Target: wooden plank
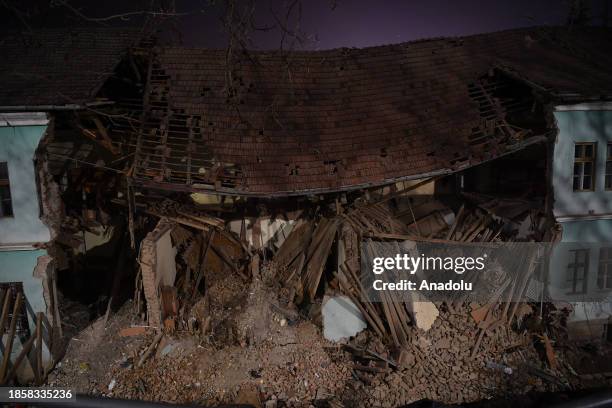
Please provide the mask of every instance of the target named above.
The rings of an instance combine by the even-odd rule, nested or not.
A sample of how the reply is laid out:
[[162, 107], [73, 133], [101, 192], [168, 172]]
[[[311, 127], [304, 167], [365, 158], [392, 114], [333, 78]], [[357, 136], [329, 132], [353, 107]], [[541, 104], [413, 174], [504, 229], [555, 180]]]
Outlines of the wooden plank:
[[142, 367], [142, 366], [155, 350], [160, 341], [164, 334], [164, 333], [161, 329], [159, 332], [145, 351], [139, 360], [136, 366], [137, 367]]
[[13, 309], [13, 311], [7, 342], [4, 349], [4, 355], [1, 368], [0, 366], [0, 383], [4, 383], [3, 379], [5, 376], [7, 371], [15, 335], [17, 321], [18, 319], [18, 314], [21, 307], [22, 301], [22, 292], [17, 292], [17, 293]]
[[411, 191], [435, 181], [447, 175], [439, 175], [422, 181], [418, 183], [408, 187], [404, 188], [393, 193], [389, 194], [374, 202], [366, 205], [376, 205], [390, 200]]
[[486, 226], [490, 219], [490, 215], [487, 215], [482, 218], [474, 229], [469, 232], [463, 240], [465, 242], [472, 242], [481, 231], [486, 228]]
[[[360, 293], [366, 293], [357, 276], [350, 266], [349, 262], [346, 262], [340, 266], [340, 267], [343, 272], [349, 272], [345, 274], [353, 280], [353, 287]], [[376, 323], [380, 330], [386, 337], [387, 331], [383, 322], [378, 313], [374, 307], [370, 302], [363, 302], [364, 307], [368, 310], [369, 313]]]
[[[302, 281], [305, 289], [309, 295], [310, 299], [314, 299], [322, 274], [323, 270], [331, 249], [331, 246], [335, 238], [337, 230], [337, 222], [333, 220], [322, 219], [327, 221], [321, 223], [318, 229], [321, 229], [321, 232], [316, 232], [312, 242], [318, 244], [314, 250], [309, 249], [309, 254], [304, 275]], [[320, 236], [319, 240], [316, 236]]]
[[237, 266], [233, 260], [225, 251], [222, 247], [212, 244], [211, 247], [212, 251], [225, 263], [236, 273], [244, 279], [249, 279]]
[[57, 284], [57, 273], [55, 270], [51, 275], [52, 284], [53, 292], [52, 296], [53, 300], [53, 322], [54, 324], [52, 329], [50, 329], [50, 333], [49, 338], [50, 338], [49, 345], [51, 350], [55, 349], [54, 348], [56, 338], [54, 329], [57, 328], [57, 339], [63, 339], [63, 331], [60, 313], [59, 308], [59, 304]]
[[354, 231], [359, 232], [363, 231], [364, 227], [349, 217], [345, 214], [341, 214], [340, 216], [351, 226]]
[[437, 243], [450, 244], [457, 243], [451, 240], [430, 238], [413, 235], [406, 234], [402, 234], [382, 233], [368, 233], [364, 234], [364, 237], [380, 239], [402, 240], [413, 241], [417, 241]]
[[179, 210], [175, 210], [177, 214], [192, 220], [213, 226], [219, 228], [224, 228], [224, 221], [221, 219], [213, 217], [198, 214], [198, 215], [193, 214]]
[[343, 273], [336, 273], [340, 286], [343, 291], [351, 300], [355, 304], [362, 314], [367, 321], [370, 327], [375, 331], [378, 336], [383, 337], [383, 333], [382, 333], [370, 314], [368, 312], [363, 306], [357, 297], [352, 291], [350, 285], [347, 281]]
[[446, 237], [447, 241], [451, 239], [456, 229], [463, 214], [465, 208], [465, 204], [462, 204], [456, 216], [452, 226], [451, 227], [447, 233]]
[[6, 377], [2, 382], [2, 384], [6, 384], [12, 380], [15, 376], [21, 364], [27, 355], [30, 351], [33, 345], [39, 334], [37, 329], [34, 334], [27, 340], [18, 356], [17, 357], [10, 371]]
[[105, 140], [101, 133], [95, 131], [84, 127], [80, 126], [81, 134], [87, 138], [95, 142], [110, 152], [114, 155], [120, 154], [119, 152], [112, 144]]
[[310, 242], [313, 231], [313, 223], [309, 221], [301, 221], [296, 225], [295, 225], [279, 249], [275, 257], [275, 260], [279, 265], [284, 266], [288, 265], [293, 262], [296, 257], [302, 252], [304, 252], [306, 247]]
[[102, 123], [100, 119], [94, 116], [91, 118], [95, 125], [102, 139], [101, 144], [115, 155], [117, 155], [121, 152], [114, 146], [106, 128]]
[[37, 312], [36, 327], [36, 364], [35, 375], [37, 384], [42, 384], [44, 377], [44, 370], [42, 358], [43, 339], [42, 332], [42, 320], [43, 312]]
[[[3, 288], [1, 289], [0, 290], [0, 305], [4, 305], [5, 299], [6, 299], [5, 297], [8, 293], [8, 288]], [[2, 309], [0, 309], [0, 313], [2, 313]], [[4, 327], [0, 328], [3, 329], [3, 328]], [[2, 332], [1, 330], [0, 332]]]
[[[198, 290], [201, 280], [204, 274], [204, 268], [212, 243], [215, 234], [215, 230], [213, 228], [210, 233], [208, 241], [205, 248], [202, 253], [201, 260], [192, 294], [191, 298], [193, 299]], [[202, 241], [202, 248], [204, 248], [204, 241]]]
[[4, 292], [4, 299], [2, 311], [2, 314], [0, 318], [0, 333], [4, 333], [4, 329], [5, 329], [8, 318], [9, 313], [11, 296], [10, 293], [10, 289], [6, 289]]
[[547, 360], [551, 369], [556, 370], [557, 368], [557, 361], [554, 350], [552, 346], [552, 344], [548, 337], [549, 336], [545, 333], [544, 332], [543, 338]]
[[198, 229], [204, 231], [210, 230], [210, 226], [206, 224], [199, 223], [190, 219], [179, 217], [175, 217], [162, 214], [155, 211], [148, 210], [144, 211], [148, 214], [155, 216], [159, 218], [165, 218], [171, 221], [184, 225]]
[[[403, 303], [395, 299], [391, 299], [391, 303], [395, 310], [396, 315], [398, 319], [399, 326], [403, 334], [402, 336], [404, 339], [404, 345], [408, 344], [410, 337], [410, 329], [408, 325], [410, 318], [405, 308]], [[393, 295], [390, 295], [390, 298], [393, 298]]]
[[337, 274], [339, 281], [344, 288], [344, 290], [358, 307], [366, 318], [371, 326], [381, 338], [386, 336], [386, 331], [383, 324], [375, 310], [367, 306], [372, 306], [367, 302], [362, 302], [360, 298], [360, 291], [355, 286], [351, 284], [347, 270], [342, 264], [341, 267], [342, 273]]

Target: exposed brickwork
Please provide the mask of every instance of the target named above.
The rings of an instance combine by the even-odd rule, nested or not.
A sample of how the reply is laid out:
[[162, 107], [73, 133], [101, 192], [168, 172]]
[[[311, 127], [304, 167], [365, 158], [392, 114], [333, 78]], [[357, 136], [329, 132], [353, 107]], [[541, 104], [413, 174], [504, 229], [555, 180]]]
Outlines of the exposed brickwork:
[[158, 279], [156, 272], [156, 244], [159, 238], [167, 231], [172, 228], [173, 224], [162, 219], [153, 231], [147, 234], [141, 243], [139, 261], [141, 270], [144, 292], [147, 308], [147, 316], [149, 325], [156, 327], [161, 327], [161, 306]]

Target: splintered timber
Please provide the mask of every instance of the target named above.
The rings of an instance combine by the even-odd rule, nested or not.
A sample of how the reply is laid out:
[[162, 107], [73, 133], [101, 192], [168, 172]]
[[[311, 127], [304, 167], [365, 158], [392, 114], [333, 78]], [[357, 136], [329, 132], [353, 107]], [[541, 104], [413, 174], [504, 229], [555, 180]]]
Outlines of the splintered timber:
[[375, 280], [373, 283], [374, 290], [379, 291], [416, 291], [414, 290], [423, 291], [472, 291], [473, 282], [467, 282], [463, 280], [457, 281], [449, 280], [446, 282], [428, 282], [427, 280], [423, 280], [419, 283], [407, 279], [403, 279], [396, 282], [385, 282], [382, 280]]

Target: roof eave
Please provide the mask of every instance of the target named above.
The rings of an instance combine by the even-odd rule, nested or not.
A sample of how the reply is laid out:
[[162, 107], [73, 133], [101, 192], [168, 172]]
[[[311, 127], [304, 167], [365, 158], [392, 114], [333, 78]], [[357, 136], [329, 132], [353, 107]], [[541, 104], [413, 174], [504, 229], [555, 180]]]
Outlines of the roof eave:
[[30, 112], [55, 111], [78, 110], [84, 110], [96, 107], [110, 105], [115, 103], [112, 101], [101, 101], [97, 101], [85, 102], [81, 104], [74, 104], [76, 103], [61, 105], [10, 105], [0, 106], [0, 112]]
[[266, 198], [275, 198], [295, 196], [306, 196], [322, 194], [328, 194], [349, 192], [359, 190], [381, 187], [399, 182], [414, 180], [453, 174], [467, 169], [517, 152], [535, 144], [548, 141], [548, 133], [543, 135], [533, 136], [515, 145], [510, 149], [503, 153], [472, 164], [468, 164], [452, 168], [453, 167], [444, 168], [429, 172], [410, 175], [382, 180], [378, 182], [365, 183], [334, 188], [325, 188], [301, 190], [290, 190], [270, 192], [253, 192], [225, 187], [216, 188], [213, 186], [201, 185], [196, 187], [184, 184], [157, 182], [152, 180], [132, 179], [133, 184], [148, 188], [179, 192], [192, 193], [203, 193], [219, 195]]

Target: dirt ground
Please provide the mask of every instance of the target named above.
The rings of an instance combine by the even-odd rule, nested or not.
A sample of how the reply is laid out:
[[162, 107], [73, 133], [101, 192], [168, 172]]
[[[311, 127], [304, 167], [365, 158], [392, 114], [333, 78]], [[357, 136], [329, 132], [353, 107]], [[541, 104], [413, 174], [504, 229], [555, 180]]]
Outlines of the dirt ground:
[[[106, 320], [102, 317], [71, 339], [66, 355], [49, 376], [47, 385], [73, 388], [82, 393], [120, 398], [206, 405], [242, 402], [264, 407], [291, 406], [308, 407], [323, 401], [332, 406], [361, 407], [394, 407], [423, 399], [452, 403], [468, 402], [530, 392], [551, 391], [612, 384], [610, 377], [603, 375], [595, 377], [578, 373], [559, 352], [559, 366], [553, 373], [553, 380], [543, 375], [543, 360], [526, 331], [519, 333], [505, 326], [495, 330], [493, 335], [484, 337], [477, 353], [471, 354], [479, 332], [466, 307], [449, 310], [441, 308], [441, 314], [427, 333], [413, 327], [412, 342], [404, 368], [393, 368], [379, 359], [370, 361], [354, 356], [348, 348], [325, 340], [316, 319], [279, 309], [278, 289], [265, 284], [265, 276], [248, 284], [231, 275], [209, 281], [206, 297], [197, 302], [191, 312], [200, 322], [211, 316], [205, 335], [202, 330], [165, 333], [153, 354], [139, 367], [138, 362], [157, 334], [150, 328], [144, 334], [122, 337], [119, 333], [123, 329], [144, 324], [133, 314], [133, 305], [129, 302]], [[390, 353], [377, 338], [364, 331], [351, 340], [354, 347], [364, 347], [390, 360]]]

